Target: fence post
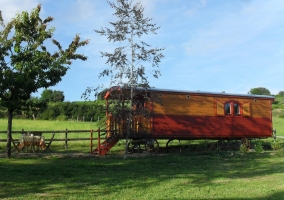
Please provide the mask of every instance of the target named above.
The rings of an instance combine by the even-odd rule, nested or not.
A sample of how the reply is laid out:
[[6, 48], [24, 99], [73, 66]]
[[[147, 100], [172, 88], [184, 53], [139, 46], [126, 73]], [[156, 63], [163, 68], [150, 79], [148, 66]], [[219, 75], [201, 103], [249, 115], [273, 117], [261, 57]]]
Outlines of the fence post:
[[90, 141], [91, 139], [90, 144], [90, 153], [92, 153], [93, 139], [93, 129], [91, 129], [91, 132]]
[[100, 155], [100, 126], [98, 129], [98, 155]]
[[65, 136], [65, 151], [68, 147], [68, 129], [66, 129]]

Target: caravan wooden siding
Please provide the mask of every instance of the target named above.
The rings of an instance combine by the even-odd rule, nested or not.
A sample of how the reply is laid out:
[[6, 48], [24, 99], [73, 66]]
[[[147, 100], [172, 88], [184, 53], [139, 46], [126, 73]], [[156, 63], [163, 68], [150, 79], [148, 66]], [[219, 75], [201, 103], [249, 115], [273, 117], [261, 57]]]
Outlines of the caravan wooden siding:
[[232, 101], [239, 102], [241, 105], [248, 104], [250, 105], [251, 113], [254, 117], [266, 117], [270, 118], [271, 110], [271, 100], [267, 99], [261, 99], [233, 97], [217, 97], [205, 96], [189, 94], [188, 95], [184, 94], [178, 94], [180, 95], [172, 94], [164, 94], [160, 97], [163, 104], [154, 103], [153, 109], [155, 114], [168, 115], [177, 115], [200, 116], [216, 116], [216, 102], [224, 103]]
[[177, 94], [162, 94], [160, 98], [161, 98], [162, 105], [158, 104], [159, 103], [154, 103], [154, 112], [155, 114], [164, 115], [178, 115], [197, 116], [214, 116], [214, 98], [210, 97], [195, 96], [191, 95], [181, 94], [175, 95]]
[[[153, 107], [152, 136], [156, 138], [187, 138], [191, 139], [204, 138], [226, 138], [231, 139], [236, 138], [263, 138], [272, 136], [272, 128], [271, 105], [273, 98], [258, 98], [255, 96], [246, 95], [242, 96], [222, 94], [218, 95], [206, 94], [182, 93], [162, 93], [161, 97], [162, 105], [154, 103]], [[225, 112], [226, 105], [229, 113]]]

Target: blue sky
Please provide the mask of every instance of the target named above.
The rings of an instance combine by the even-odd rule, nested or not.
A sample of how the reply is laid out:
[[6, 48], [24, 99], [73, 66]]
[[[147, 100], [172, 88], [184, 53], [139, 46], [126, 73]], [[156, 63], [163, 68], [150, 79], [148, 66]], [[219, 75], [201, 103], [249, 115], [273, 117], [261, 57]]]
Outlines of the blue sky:
[[[145, 40], [154, 47], [165, 47], [164, 56], [160, 65], [161, 76], [157, 79], [150, 78], [150, 85], [158, 88], [196, 91], [219, 92], [246, 94], [253, 87], [264, 87], [269, 89], [273, 95], [284, 90], [283, 78], [284, 70], [284, 1], [278, 0], [154, 0], [141, 0], [145, 8], [145, 16], [150, 17], [160, 28], [155, 35], [146, 36]], [[109, 84], [108, 79], [98, 79], [99, 73], [106, 67], [104, 58], [100, 57], [100, 51], [111, 51], [115, 44], [109, 43], [106, 39], [93, 31], [104, 27], [110, 27], [109, 22], [114, 21], [113, 12], [105, 0], [0, 0], [0, 10], [6, 23], [18, 12], [29, 11], [40, 3], [42, 7], [42, 19], [50, 15], [55, 19], [50, 25], [56, 28], [54, 37], [66, 48], [78, 32], [82, 39], [90, 39], [90, 45], [81, 48], [79, 52], [89, 57], [87, 61], [74, 61], [70, 69], [58, 85], [49, 89], [64, 91], [65, 101], [81, 101], [81, 95], [87, 87], [103, 84], [108, 88]], [[39, 96], [41, 91], [33, 96]]]

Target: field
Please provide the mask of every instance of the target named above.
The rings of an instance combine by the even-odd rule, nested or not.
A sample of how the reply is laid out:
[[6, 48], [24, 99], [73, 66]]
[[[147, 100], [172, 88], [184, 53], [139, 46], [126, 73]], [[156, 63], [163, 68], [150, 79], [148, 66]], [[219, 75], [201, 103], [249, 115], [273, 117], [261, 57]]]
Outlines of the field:
[[282, 136], [284, 136], [284, 118], [274, 117], [273, 120], [273, 128], [276, 129], [277, 135]]
[[[93, 122], [88, 122], [66, 121], [50, 121], [34, 120], [36, 121], [28, 120], [13, 120], [13, 131], [20, 131], [23, 129], [27, 131], [50, 131], [54, 130], [63, 131], [67, 129], [70, 130], [97, 130], [97, 123]], [[52, 150], [56, 152], [82, 152], [87, 153], [85, 152], [90, 152], [90, 141], [88, 140], [86, 141], [78, 141], [74, 142], [74, 141], [68, 143], [68, 148], [66, 151], [64, 141], [54, 141], [52, 144]], [[83, 133], [69, 133], [68, 136], [70, 138], [90, 138], [90, 132]], [[7, 120], [3, 119], [0, 119], [0, 130], [7, 130]], [[65, 133], [56, 133], [54, 139], [65, 139]], [[5, 152], [5, 143], [0, 141], [0, 153]], [[51, 137], [51, 133], [45, 133], [43, 136], [47, 139]], [[21, 135], [15, 133], [13, 137], [16, 141]], [[4, 139], [6, 138], [6, 134], [0, 134], [0, 138]], [[98, 137], [97, 136], [94, 132], [94, 137]], [[96, 141], [95, 142], [96, 145]]]
[[[246, 199], [250, 200], [257, 199], [261, 200], [268, 199], [284, 199], [284, 149], [276, 150], [266, 150], [259, 154], [253, 151], [244, 154], [239, 151], [210, 151], [202, 149], [195, 151], [184, 149], [180, 152], [154, 155], [142, 154], [128, 154], [126, 159], [122, 156], [125, 142], [121, 141], [106, 157], [100, 157], [88, 154], [90, 141], [70, 142], [66, 151], [64, 147], [64, 142], [54, 142], [52, 148], [55, 153], [30, 154], [24, 153], [19, 154], [14, 152], [11, 159], [0, 158], [0, 199], [25, 199], [29, 198], [38, 199], [219, 199], [228, 199], [237, 200]], [[13, 130], [58, 130], [64, 130], [97, 129], [97, 124], [88, 122], [60, 122], [15, 120], [13, 124]], [[274, 117], [274, 127], [277, 127], [277, 135], [284, 135], [283, 118]], [[90, 133], [74, 133], [74, 137], [89, 137]], [[0, 129], [5, 130], [7, 120], [0, 120]], [[0, 155], [5, 152], [5, 145], [2, 141], [0, 145]], [[265, 141], [270, 142], [274, 139], [270, 138]]]
[[249, 199], [253, 200], [280, 199], [284, 198], [284, 154], [282, 150], [263, 153], [259, 155], [251, 153], [245, 155], [231, 152], [223, 152], [219, 154], [212, 152], [187, 152], [176, 154], [145, 156], [134, 155], [125, 159], [121, 156], [111, 155], [105, 157], [87, 156], [78, 156], [46, 155], [36, 158], [23, 156], [19, 158], [8, 159], [0, 158], [0, 199], [101, 199], [199, 199]]
[[[16, 119], [18, 120], [13, 120], [13, 130], [15, 131], [19, 131], [23, 129], [28, 130], [36, 130], [34, 131], [41, 130], [65, 130], [66, 128], [70, 130], [84, 130], [97, 129], [97, 125], [95, 122], [91, 122], [63, 121], [56, 121], [32, 120], [20, 120]], [[0, 130], [7, 130], [7, 119], [0, 119]]]

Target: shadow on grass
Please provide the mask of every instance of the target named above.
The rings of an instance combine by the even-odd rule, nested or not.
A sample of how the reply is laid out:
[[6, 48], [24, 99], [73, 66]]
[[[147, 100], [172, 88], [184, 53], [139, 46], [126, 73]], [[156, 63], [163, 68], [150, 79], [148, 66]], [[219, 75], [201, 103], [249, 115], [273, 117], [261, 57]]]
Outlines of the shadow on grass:
[[[34, 195], [36, 197], [57, 198], [65, 196], [82, 195], [81, 198], [94, 197], [124, 199], [118, 197], [118, 190], [122, 196], [124, 191], [127, 187], [127, 191], [138, 190], [141, 192], [149, 191], [153, 188], [155, 188], [157, 195], [163, 196], [167, 191], [159, 187], [164, 184], [168, 187], [169, 182], [173, 181], [170, 189], [184, 188], [186, 192], [199, 188], [216, 187], [222, 185], [226, 191], [226, 180], [235, 180], [247, 182], [251, 179], [259, 179], [276, 174], [281, 174], [284, 170], [284, 159], [276, 156], [272, 156], [268, 153], [257, 155], [247, 155], [243, 156], [234, 154], [222, 153], [220, 154], [203, 152], [205, 153], [189, 153], [146, 156], [142, 157], [140, 156], [132, 155], [125, 159], [123, 157], [115, 155], [109, 155], [105, 157], [85, 156], [64, 156], [49, 154], [42, 154], [35, 158], [31, 157], [26, 157], [7, 159], [0, 159], [0, 198], [19, 198]], [[236, 198], [222, 198], [218, 197], [210, 199], [234, 199], [238, 200], [245, 199], [282, 199], [284, 196], [284, 191], [274, 190], [273, 194], [260, 198], [238, 198], [236, 193]], [[193, 199], [189, 193], [187, 198], [175, 196], [175, 199]], [[220, 183], [218, 180], [225, 181]]]

